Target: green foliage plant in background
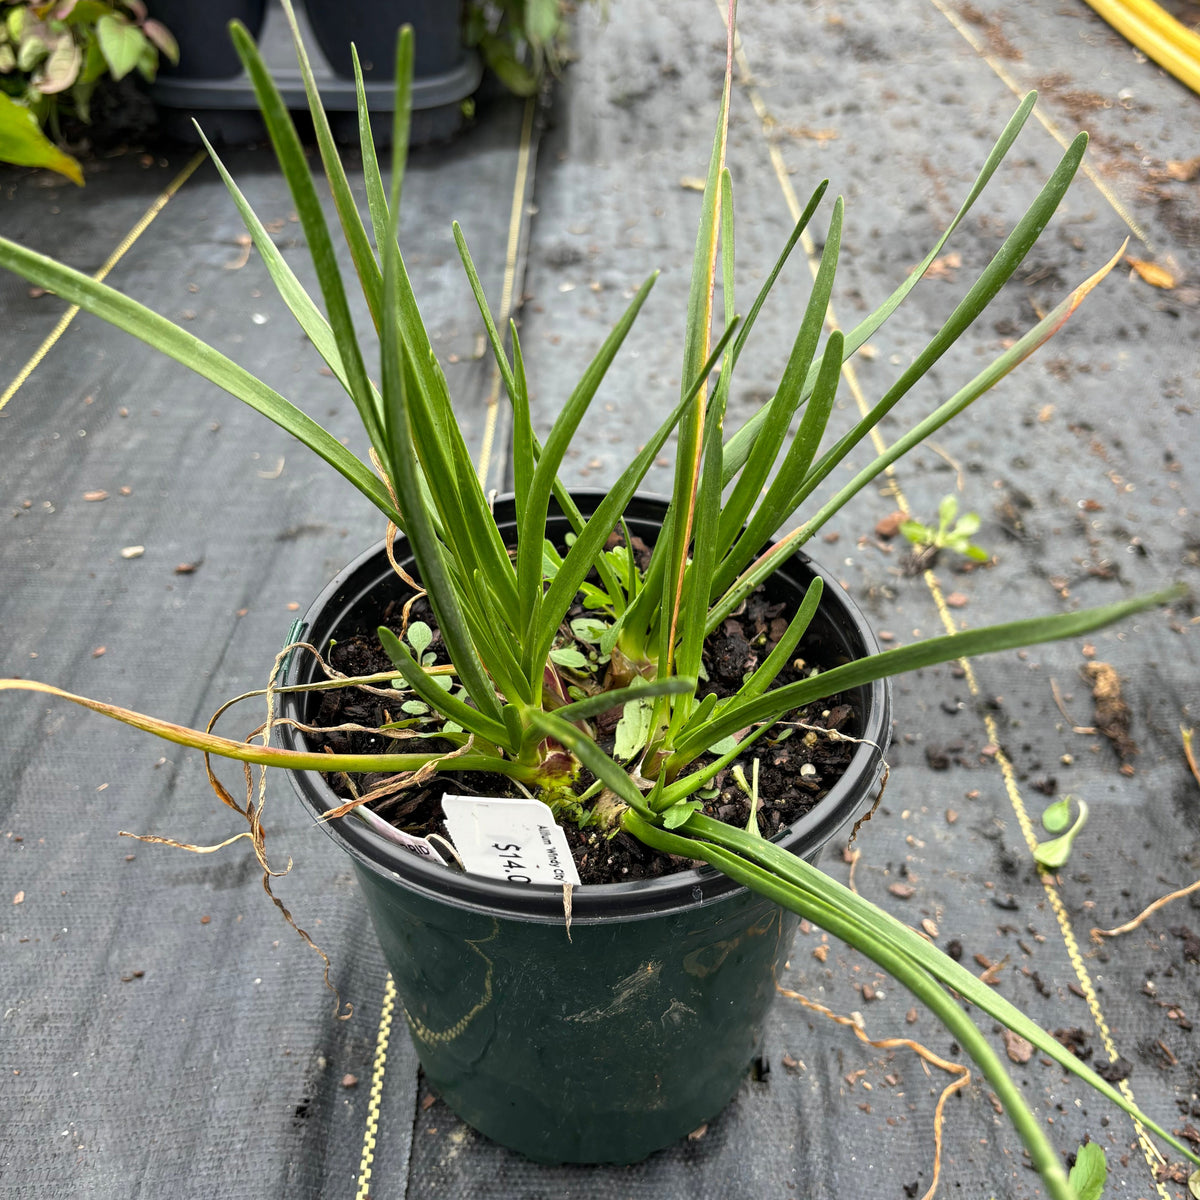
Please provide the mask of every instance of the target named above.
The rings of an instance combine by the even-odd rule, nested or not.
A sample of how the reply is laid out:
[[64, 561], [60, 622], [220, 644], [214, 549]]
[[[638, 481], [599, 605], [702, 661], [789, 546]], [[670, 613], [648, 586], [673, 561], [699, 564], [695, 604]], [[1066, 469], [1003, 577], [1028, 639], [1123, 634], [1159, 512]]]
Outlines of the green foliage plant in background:
[[82, 186], [83, 176], [78, 161], [55, 144], [60, 135], [60, 115], [65, 110], [87, 123], [90, 116], [90, 101], [97, 83], [107, 75], [117, 82], [136, 70], [147, 82], [155, 79], [161, 54], [174, 64], [179, 58], [175, 39], [162, 23], [150, 17], [143, 0], [1, 0], [0, 5], [0, 162], [54, 170]]
[[466, 44], [479, 49], [487, 65], [509, 91], [521, 96], [530, 96], [537, 92], [547, 74], [557, 74], [565, 60], [567, 26], [561, 0], [470, 0], [465, 13], [464, 35]]

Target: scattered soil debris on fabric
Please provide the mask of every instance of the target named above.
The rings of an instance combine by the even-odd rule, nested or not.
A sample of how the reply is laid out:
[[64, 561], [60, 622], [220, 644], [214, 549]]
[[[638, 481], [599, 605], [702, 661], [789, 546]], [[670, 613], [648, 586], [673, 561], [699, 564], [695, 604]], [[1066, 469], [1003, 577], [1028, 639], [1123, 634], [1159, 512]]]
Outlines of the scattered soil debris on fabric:
[[1012, 1063], [1024, 1064], [1029, 1062], [1033, 1054], [1033, 1046], [1029, 1041], [1009, 1029], [1004, 1029], [1002, 1034], [1007, 1056]]
[[1131, 715], [1122, 695], [1120, 679], [1115, 669], [1108, 663], [1093, 661], [1084, 665], [1083, 672], [1091, 686], [1094, 705], [1094, 718], [1092, 724], [1108, 738], [1122, 763], [1126, 763], [1138, 753], [1138, 747], [1129, 734]]

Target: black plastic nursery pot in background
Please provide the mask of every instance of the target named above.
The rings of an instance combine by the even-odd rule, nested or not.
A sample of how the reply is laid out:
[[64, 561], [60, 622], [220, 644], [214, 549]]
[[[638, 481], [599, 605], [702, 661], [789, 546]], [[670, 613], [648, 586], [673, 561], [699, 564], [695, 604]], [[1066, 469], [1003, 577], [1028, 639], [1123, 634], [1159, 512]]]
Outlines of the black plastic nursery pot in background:
[[[705, 866], [646, 881], [574, 888], [569, 933], [561, 888], [493, 881], [425, 860], [381, 836], [352, 815], [322, 826], [350, 854], [430, 1086], [470, 1125], [503, 1145], [543, 1162], [634, 1162], [682, 1137], [719, 1113], [737, 1091], [759, 1049], [766, 1017], [798, 918]], [[811, 811], [778, 837], [782, 845], [809, 860], [876, 795], [890, 724], [890, 689], [884, 680], [850, 692], [861, 740], [845, 774]], [[412, 594], [392, 570], [381, 543], [355, 560], [327, 587], [306, 615], [303, 639], [322, 650], [333, 640], [374, 632], [388, 606]], [[768, 586], [798, 603], [809, 580], [820, 574], [826, 584], [821, 605], [803, 644], [805, 658], [832, 664], [874, 652], [878, 645], [865, 619], [832, 577], [799, 554], [777, 572]], [[317, 818], [344, 802], [317, 773], [292, 773], [293, 786]], [[631, 533], [652, 544], [661, 525], [665, 501], [638, 497], [625, 514]], [[285, 694], [284, 714], [305, 721], [316, 712], [318, 693]], [[322, 677], [312, 657], [295, 653], [284, 683], [302, 684]], [[495, 512], [502, 535], [516, 540], [512, 501], [500, 501]], [[547, 536], [560, 539], [570, 528], [565, 517], [552, 513]], [[597, 494], [574, 497], [586, 516], [603, 498]], [[300, 747], [303, 736], [283, 727], [284, 745]]]
[[[385, 145], [391, 136], [390, 114], [394, 103], [394, 58], [397, 32], [405, 23], [413, 26], [415, 51], [410, 144], [416, 146], [452, 138], [467, 122], [461, 105], [478, 89], [484, 71], [478, 55], [463, 42], [462, 0], [308, 0], [297, 8], [296, 19], [310, 51], [314, 73], [336, 137], [349, 144], [358, 142], [357, 105], [351, 44], [358, 50], [370, 112], [385, 117], [375, 121], [376, 144]], [[160, 73], [151, 94], [161, 113], [163, 130], [184, 141], [199, 143], [191, 120], [196, 118], [211, 141], [233, 143], [260, 140], [265, 134], [251, 83], [244, 74], [228, 32], [229, 21], [240, 20], [255, 39], [286, 104], [295, 112], [307, 109], [306, 91], [295, 63], [286, 17], [277, 0], [157, 0], [152, 10], [176, 36], [180, 46], [180, 66]]]
[[459, 70], [469, 54], [462, 38], [462, 5], [460, 0], [305, 0], [304, 6], [314, 36], [328, 65], [342, 78], [354, 79], [351, 42], [357, 47], [364, 76], [366, 81], [394, 79], [395, 32], [404, 24], [414, 27], [414, 76], [419, 79], [447, 75]]
[[175, 65], [163, 60], [162, 75], [184, 79], [232, 79], [242, 73], [242, 65], [229, 36], [228, 25], [233, 20], [240, 21], [257, 41], [265, 20], [268, 0], [152, 0], [150, 7], [155, 18], [163, 22], [175, 37], [180, 47], [180, 61]]

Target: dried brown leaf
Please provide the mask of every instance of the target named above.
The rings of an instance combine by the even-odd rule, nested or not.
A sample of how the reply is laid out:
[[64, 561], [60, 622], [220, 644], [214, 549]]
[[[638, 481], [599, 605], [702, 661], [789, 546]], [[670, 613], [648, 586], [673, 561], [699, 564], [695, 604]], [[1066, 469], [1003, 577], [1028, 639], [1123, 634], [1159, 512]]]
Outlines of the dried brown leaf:
[[1137, 275], [1145, 282], [1154, 287], [1168, 290], [1176, 287], [1176, 278], [1165, 268], [1153, 262], [1127, 257], [1126, 260]]
[[1190, 182], [1200, 176], [1200, 155], [1186, 160], [1169, 160], [1166, 165], [1166, 173], [1171, 179], [1182, 182]]

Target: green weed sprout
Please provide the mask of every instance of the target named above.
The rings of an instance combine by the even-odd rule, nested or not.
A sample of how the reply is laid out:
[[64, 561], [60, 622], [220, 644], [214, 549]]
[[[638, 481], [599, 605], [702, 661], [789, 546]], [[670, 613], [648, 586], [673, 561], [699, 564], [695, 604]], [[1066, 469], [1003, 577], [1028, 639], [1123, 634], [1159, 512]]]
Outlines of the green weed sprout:
[[1060, 835], [1036, 846], [1033, 855], [1036, 862], [1049, 870], [1058, 870], [1066, 864], [1076, 838], [1088, 820], [1088, 806], [1082, 799], [1074, 799], [1079, 811], [1073, 825], [1070, 820], [1071, 796], [1065, 796], [1046, 808], [1042, 816], [1042, 823], [1047, 832]]
[[981, 522], [977, 513], [969, 512], [957, 518], [958, 502], [954, 494], [943, 497], [938, 510], [938, 524], [936, 528], [911, 519], [903, 521], [898, 530], [918, 551], [929, 549], [936, 551], [949, 550], [976, 562], [988, 562], [990, 557], [989, 553], [969, 540], [978, 531]]
[[1107, 1179], [1107, 1163], [1103, 1149], [1095, 1142], [1088, 1142], [1081, 1145], [1077, 1151], [1076, 1160], [1070, 1171], [1069, 1182], [1074, 1189], [1079, 1200], [1101, 1200]]
[[[360, 214], [319, 98], [289, 0], [285, 0], [325, 176], [380, 347], [376, 386], [367, 367], [324, 212], [296, 127], [248, 32], [231, 25], [311, 253], [322, 304], [305, 291], [212, 147], [208, 149], [282, 298], [359, 411], [377, 471], [275, 390], [183, 328], [90, 277], [0, 237], [0, 264], [124, 330], [217, 384], [297, 437], [364, 494], [407, 539], [449, 660], [430, 663], [423, 634], [379, 632], [412, 717], [456, 746], [456, 753], [323, 754], [229, 740], [25, 680], [0, 680], [0, 687], [60, 696], [171, 741], [244, 762], [326, 772], [486, 772], [514, 778], [565, 817], [621, 827], [655, 849], [705, 863], [814, 922], [871, 958], [928, 1006], [982, 1069], [1055, 1200], [1078, 1200], [1060, 1159], [994, 1049], [960, 1005], [965, 1000], [1032, 1043], [1191, 1159], [1194, 1154], [1005, 999], [898, 920], [750, 829], [734, 829], [697, 811], [697, 794], [797, 707], [878, 679], [966, 656], [1084, 634], [1177, 597], [1168, 591], [1083, 611], [1029, 618], [891, 649], [781, 686], [777, 682], [820, 602], [821, 583], [814, 581], [778, 642], [732, 697], [697, 696], [704, 641], [772, 573], [899, 458], [963, 411], [1056, 332], [1122, 255], [1077, 286], [1022, 336], [811, 509], [811, 499], [975, 321], [1024, 259], [1064, 194], [1084, 154], [1081, 133], [953, 312], [858, 422], [838, 432], [830, 428], [843, 365], [902, 304], [996, 173], [1034, 106], [1032, 94], [1020, 103], [943, 236], [892, 293], [852, 330], [824, 330], [840, 250], [844, 204], [837, 198], [828, 215], [820, 264], [775, 395], [729, 436], [723, 427], [733, 374], [761, 309], [828, 189], [819, 183], [762, 287], [739, 320], [735, 309], [733, 183], [725, 162], [732, 79], [734, 4], [730, 5], [725, 77], [694, 252], [678, 400], [590, 517], [584, 519], [557, 474], [598, 388], [654, 285], [651, 273], [600, 348], [543, 439], [534, 432], [519, 330], [497, 327], [459, 226], [453, 233], [512, 409], [516, 544], [510, 555], [480, 484], [411, 286], [397, 238], [407, 142], [412, 64], [411, 30], [398, 36], [391, 174], [384, 182], [358, 72], [360, 142], [368, 213]], [[605, 548], [648, 470], [672, 436], [678, 448], [670, 508], [644, 569], [625, 548]], [[613, 757], [593, 737], [595, 717], [620, 707], [626, 724]], [[546, 544], [546, 524], [552, 497], [575, 529], [564, 554]], [[589, 610], [585, 623], [565, 624], [578, 595]], [[718, 271], [725, 308], [713, 313]], [[600, 785], [583, 788], [585, 768]]]

